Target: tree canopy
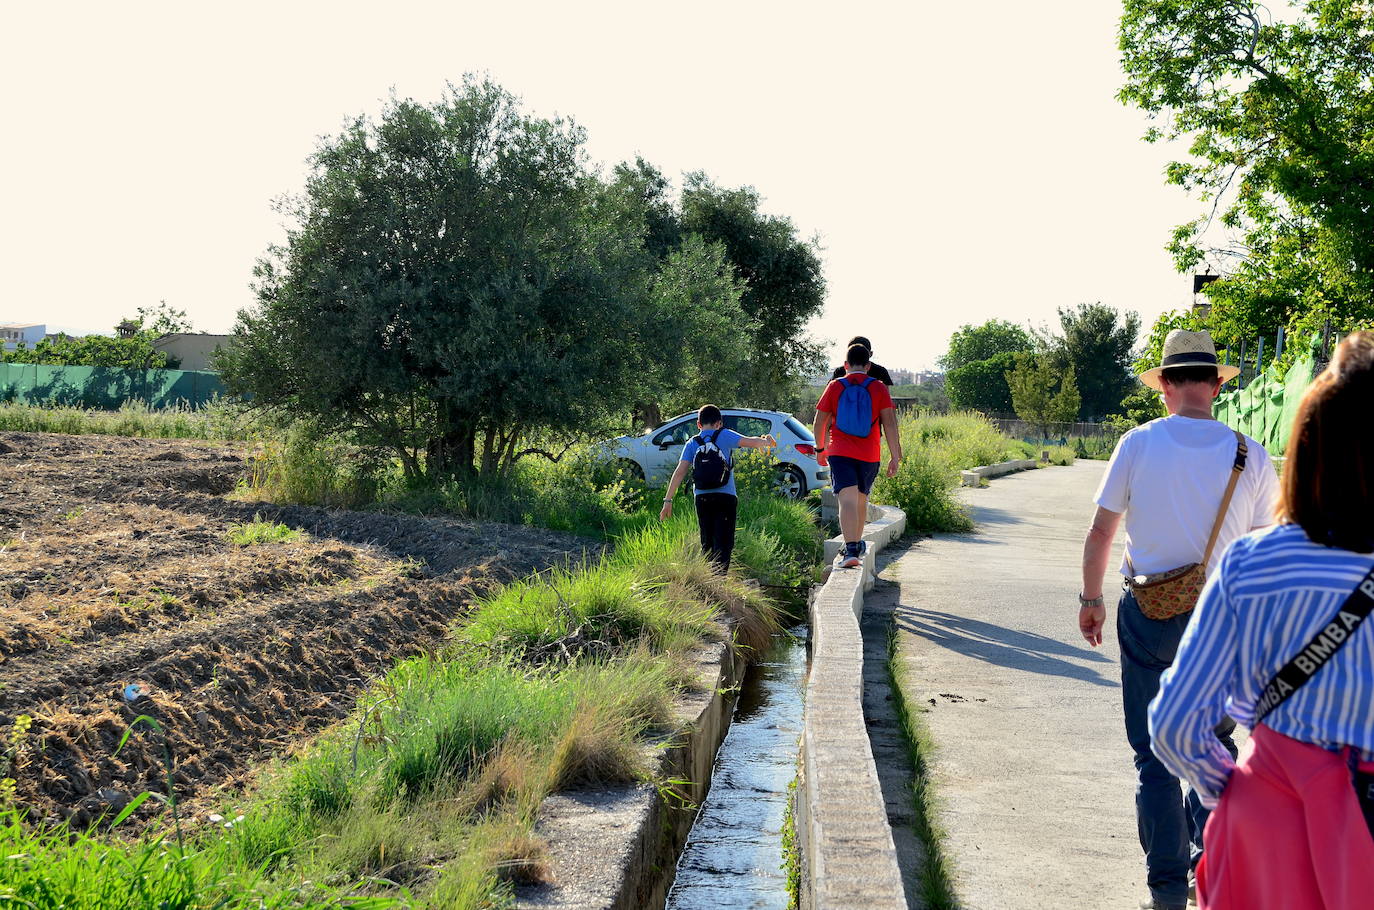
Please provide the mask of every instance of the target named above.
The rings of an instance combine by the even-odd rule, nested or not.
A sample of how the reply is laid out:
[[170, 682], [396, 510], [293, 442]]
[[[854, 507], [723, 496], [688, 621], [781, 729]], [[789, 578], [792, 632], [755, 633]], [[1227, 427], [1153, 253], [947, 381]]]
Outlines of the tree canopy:
[[947, 371], [956, 370], [975, 362], [986, 360], [1000, 354], [1027, 352], [1034, 350], [1034, 340], [1030, 333], [1016, 324], [1003, 320], [993, 319], [977, 326], [965, 324], [951, 336], [947, 353], [939, 359], [940, 366]]
[[645, 161], [620, 166], [604, 177], [586, 162], [583, 130], [571, 121], [529, 116], [514, 97], [492, 82], [469, 79], [432, 105], [393, 97], [377, 120], [361, 117], [319, 146], [303, 194], [281, 202], [292, 223], [284, 245], [271, 247], [255, 269], [258, 306], [240, 313], [236, 343], [219, 360], [227, 384], [259, 405], [313, 418], [323, 429], [349, 432], [366, 445], [392, 446], [411, 475], [501, 470], [546, 442], [606, 434], [625, 426], [632, 405], [650, 401], [683, 408], [789, 384], [807, 353], [800, 327], [820, 306], [819, 260], [784, 219], [760, 215], [753, 190], [719, 190], [701, 177], [690, 177], [679, 207], [673, 204], [668, 183]]
[[[1189, 158], [1169, 166], [1166, 179], [1195, 193], [1206, 208], [1200, 218], [1176, 229], [1170, 247], [1181, 270], [1194, 270], [1206, 262], [1224, 276], [1206, 289], [1214, 305], [1211, 329], [1222, 343], [1269, 333], [1284, 325], [1291, 334], [1307, 334], [1328, 319], [1345, 331], [1374, 318], [1374, 144], [1374, 9], [1358, 0], [1300, 0], [1290, 21], [1276, 21], [1260, 3], [1242, 0], [1125, 0], [1119, 37], [1126, 82], [1119, 98], [1150, 113], [1163, 124], [1146, 132], [1148, 141], [1187, 140]], [[1218, 221], [1225, 237], [1218, 241], [1212, 228]]]
[[1048, 435], [1050, 423], [1071, 423], [1077, 419], [1080, 401], [1073, 364], [1062, 370], [1055, 367], [1050, 358], [1026, 353], [1011, 354], [1016, 364], [1005, 376], [1010, 390], [1015, 412], [1019, 418], [1039, 428], [1042, 436]]
[[1099, 421], [1122, 410], [1122, 402], [1136, 384], [1130, 370], [1141, 325], [1139, 314], [1132, 311], [1122, 313], [1100, 302], [1059, 308], [1060, 332], [1041, 332], [1041, 347], [1045, 358], [1059, 374], [1073, 370], [1080, 399], [1078, 410], [1081, 419]]
[[1010, 414], [1014, 412], [1012, 397], [1006, 378], [1007, 373], [1016, 366], [1016, 352], [1003, 352], [985, 359], [965, 364], [946, 373], [946, 388], [950, 402], [958, 408], [975, 410], [986, 413]]
[[825, 285], [817, 242], [800, 240], [790, 219], [761, 213], [759, 194], [751, 187], [721, 188], [700, 172], [687, 175], [681, 201], [680, 228], [684, 235], [697, 235], [704, 240], [721, 244], [744, 288], [739, 302], [750, 323], [748, 359], [741, 377], [740, 395], [757, 406], [776, 406], [798, 389], [800, 379], [823, 365], [820, 347], [804, 332], [808, 321], [824, 308]]

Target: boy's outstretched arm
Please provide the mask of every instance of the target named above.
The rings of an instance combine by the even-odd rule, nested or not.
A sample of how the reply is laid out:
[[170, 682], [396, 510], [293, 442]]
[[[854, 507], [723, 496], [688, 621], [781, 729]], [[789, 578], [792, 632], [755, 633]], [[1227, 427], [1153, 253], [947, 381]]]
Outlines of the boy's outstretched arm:
[[773, 436], [767, 435], [756, 437], [742, 437], [738, 444], [743, 447], [759, 449], [771, 449], [776, 447], [777, 443]]
[[673, 509], [673, 500], [687, 472], [691, 466], [688, 461], [679, 461], [678, 465], [671, 478], [665, 493], [665, 497], [660, 514], [660, 520], [665, 521], [671, 517]]

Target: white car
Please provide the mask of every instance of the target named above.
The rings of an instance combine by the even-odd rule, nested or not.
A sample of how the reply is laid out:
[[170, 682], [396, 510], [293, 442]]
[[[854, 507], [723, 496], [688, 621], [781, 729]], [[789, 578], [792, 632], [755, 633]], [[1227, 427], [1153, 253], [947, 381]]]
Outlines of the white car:
[[[753, 409], [734, 408], [721, 410], [725, 426], [745, 436], [773, 436], [778, 444], [773, 453], [779, 463], [777, 470], [777, 488], [781, 494], [791, 499], [801, 499], [811, 490], [827, 485], [830, 477], [829, 469], [818, 464], [815, 451], [815, 439], [810, 429], [789, 414]], [[644, 479], [652, 488], [666, 486], [687, 442], [698, 433], [697, 416], [695, 412], [675, 417], [640, 437], [620, 436], [605, 445], [610, 457], [623, 463], [629, 472]]]

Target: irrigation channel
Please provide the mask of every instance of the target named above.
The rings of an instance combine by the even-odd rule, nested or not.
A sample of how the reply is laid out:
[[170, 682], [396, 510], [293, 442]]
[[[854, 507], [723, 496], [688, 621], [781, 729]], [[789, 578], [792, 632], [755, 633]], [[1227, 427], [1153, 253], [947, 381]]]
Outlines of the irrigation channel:
[[664, 910], [785, 910], [789, 899], [781, 833], [790, 793], [789, 786], [796, 774], [799, 738], [802, 733], [808, 628], [803, 624], [776, 638], [765, 660], [751, 667], [746, 673], [730, 727], [716, 757], [709, 791], [690, 832]]

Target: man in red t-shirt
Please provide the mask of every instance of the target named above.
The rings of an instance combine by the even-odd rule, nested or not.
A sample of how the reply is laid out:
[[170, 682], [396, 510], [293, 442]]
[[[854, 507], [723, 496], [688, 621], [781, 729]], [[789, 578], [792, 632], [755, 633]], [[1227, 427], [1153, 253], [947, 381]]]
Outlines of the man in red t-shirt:
[[[839, 501], [839, 523], [845, 543], [841, 568], [861, 566], [863, 553], [863, 528], [866, 521], [868, 496], [879, 470], [881, 459], [881, 435], [886, 435], [890, 456], [887, 471], [889, 478], [896, 475], [902, 455], [894, 404], [886, 385], [878, 380], [869, 381], [870, 353], [864, 345], [854, 343], [847, 351], [844, 377], [830, 381], [817, 406], [815, 433], [820, 464], [830, 466], [833, 489]], [[863, 396], [852, 390], [848, 402], [841, 403], [847, 386], [863, 386], [872, 411], [856, 418], [870, 429], [865, 435], [847, 433], [839, 427], [842, 422], [855, 420], [854, 407], [861, 407]]]

